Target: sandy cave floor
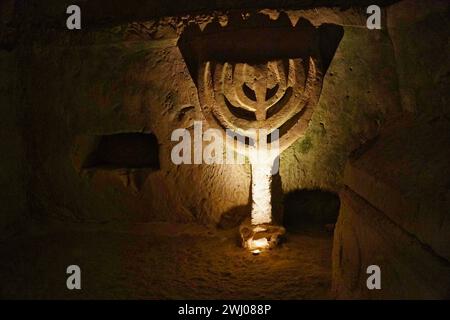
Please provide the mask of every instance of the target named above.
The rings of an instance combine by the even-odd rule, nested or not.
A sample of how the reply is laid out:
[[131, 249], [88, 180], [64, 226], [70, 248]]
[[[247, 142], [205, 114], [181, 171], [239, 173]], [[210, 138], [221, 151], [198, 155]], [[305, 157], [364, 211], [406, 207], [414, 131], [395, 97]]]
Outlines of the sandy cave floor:
[[[255, 256], [238, 246], [237, 229], [224, 231], [193, 225], [157, 224], [156, 223], [122, 226], [106, 225], [101, 228], [66, 224], [42, 228], [34, 226], [27, 236], [23, 235], [0, 245], [0, 298], [49, 299], [91, 298], [98, 299], [330, 299], [332, 234], [317, 228], [289, 234], [288, 241], [280, 248]], [[70, 291], [66, 289], [66, 267], [72, 264], [80, 265], [82, 272], [82, 291]]]

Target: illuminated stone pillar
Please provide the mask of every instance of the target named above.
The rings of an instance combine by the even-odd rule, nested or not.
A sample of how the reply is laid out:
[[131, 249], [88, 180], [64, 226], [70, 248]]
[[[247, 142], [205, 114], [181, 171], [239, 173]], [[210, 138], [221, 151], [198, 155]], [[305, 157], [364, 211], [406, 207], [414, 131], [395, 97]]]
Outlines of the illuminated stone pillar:
[[271, 187], [272, 177], [272, 166], [274, 165], [268, 162], [266, 163], [257, 163], [251, 164], [252, 170], [252, 202], [251, 221], [253, 225], [266, 224], [270, 224], [272, 221]]
[[[252, 131], [266, 130], [269, 134], [279, 129], [278, 150], [277, 157], [305, 133], [319, 99], [324, 75], [343, 34], [343, 27], [328, 24], [317, 26], [304, 19], [294, 27], [287, 19], [274, 20], [261, 16], [244, 18], [235, 25], [236, 21], [232, 19], [225, 25], [208, 26], [203, 30], [186, 30], [181, 36], [178, 44], [197, 87], [200, 106], [204, 117], [210, 127], [230, 132], [238, 137], [252, 137]], [[244, 247], [255, 248], [248, 244], [257, 244], [262, 247], [265, 238], [269, 248], [277, 244], [277, 237], [284, 232], [283, 227], [274, 225], [270, 191], [272, 176], [271, 164], [255, 162], [250, 155], [252, 170], [252, 223], [247, 226], [240, 226]], [[255, 150], [257, 144], [252, 138], [227, 144], [242, 155], [240, 151], [249, 148]], [[271, 145], [276, 141], [265, 135], [267, 145]]]
[[271, 60], [254, 65], [245, 63], [211, 62], [207, 61], [201, 64], [199, 82], [199, 95], [204, 114], [210, 125], [223, 129], [229, 130], [238, 136], [248, 138], [236, 143], [226, 142], [240, 154], [244, 154], [243, 150], [247, 150], [252, 172], [252, 199], [251, 224], [241, 225], [240, 230], [243, 246], [255, 254], [276, 246], [286, 231], [283, 227], [275, 224], [272, 218], [272, 201], [271, 188], [274, 160], [304, 132], [310, 120], [313, 108], [317, 101], [318, 86], [317, 81], [320, 76], [316, 71], [316, 64], [313, 57], [306, 59]]

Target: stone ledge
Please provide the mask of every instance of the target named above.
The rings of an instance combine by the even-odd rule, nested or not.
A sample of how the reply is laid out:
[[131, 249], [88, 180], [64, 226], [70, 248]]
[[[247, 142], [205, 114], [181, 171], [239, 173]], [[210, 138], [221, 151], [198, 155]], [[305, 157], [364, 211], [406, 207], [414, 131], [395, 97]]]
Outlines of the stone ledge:
[[360, 156], [353, 159], [347, 164], [344, 174], [344, 184], [354, 192], [366, 200], [373, 206], [384, 213], [390, 219], [410, 233], [415, 235], [420, 241], [429, 245], [440, 255], [450, 261], [450, 200], [448, 162], [450, 158], [450, 122], [443, 118], [415, 120], [408, 119], [404, 117], [386, 128], [371, 148]]
[[[362, 198], [347, 188], [340, 192], [341, 200], [341, 211], [335, 231], [332, 261], [333, 259], [333, 292], [337, 298], [350, 299], [362, 298], [371, 299], [450, 299], [450, 262], [437, 255], [427, 246], [422, 243], [414, 236], [404, 230], [391, 220], [382, 212], [372, 206]], [[367, 275], [366, 268], [374, 264], [380, 266], [382, 275], [381, 290], [368, 290], [366, 286]]]

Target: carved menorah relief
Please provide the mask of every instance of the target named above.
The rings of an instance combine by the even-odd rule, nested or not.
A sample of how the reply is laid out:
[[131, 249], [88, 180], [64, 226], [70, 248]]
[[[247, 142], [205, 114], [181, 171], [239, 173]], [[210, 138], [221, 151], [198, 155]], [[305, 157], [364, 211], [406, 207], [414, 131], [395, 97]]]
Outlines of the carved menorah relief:
[[252, 21], [244, 20], [229, 21], [228, 26], [223, 28], [214, 24], [204, 30], [187, 30], [180, 40], [179, 44], [197, 87], [200, 104], [204, 116], [210, 127], [233, 133], [246, 139], [226, 140], [227, 147], [247, 156], [251, 164], [252, 178], [252, 209], [250, 226], [241, 226], [241, 234], [244, 246], [254, 252], [275, 246], [284, 231], [284, 227], [273, 225], [271, 201], [271, 183], [274, 163], [281, 153], [290, 146], [305, 133], [319, 99], [324, 74], [342, 36], [342, 28], [332, 25], [314, 26], [306, 20], [300, 20], [294, 28], [287, 17], [282, 17], [275, 22], [256, 15]]
[[200, 68], [198, 81], [199, 85], [199, 94], [203, 112], [209, 124], [217, 128], [232, 130], [242, 135], [251, 137], [256, 130], [266, 130], [269, 135], [276, 130], [280, 130], [278, 145], [280, 153], [287, 148], [303, 134], [306, 129], [311, 117], [313, 109], [317, 102], [321, 81], [321, 74], [316, 67], [317, 62], [311, 56], [306, 61], [300, 58], [281, 60], [274, 60], [256, 64], [206, 61]]
[[[198, 83], [200, 100], [203, 112], [209, 124], [214, 127], [231, 130], [250, 139], [248, 145], [240, 141], [233, 141], [230, 147], [242, 154], [246, 154], [249, 158], [252, 170], [252, 205], [251, 220], [253, 227], [241, 228], [244, 246], [256, 252], [266, 247], [274, 246], [285, 230], [281, 227], [272, 225], [271, 185], [273, 166], [276, 158], [305, 132], [318, 98], [321, 84], [321, 74], [316, 67], [319, 62], [310, 56], [306, 59], [298, 58], [268, 61], [255, 63], [206, 61], [200, 66]], [[255, 240], [255, 235], [263, 232], [269, 234], [271, 238]], [[267, 139], [275, 134], [276, 139]]]

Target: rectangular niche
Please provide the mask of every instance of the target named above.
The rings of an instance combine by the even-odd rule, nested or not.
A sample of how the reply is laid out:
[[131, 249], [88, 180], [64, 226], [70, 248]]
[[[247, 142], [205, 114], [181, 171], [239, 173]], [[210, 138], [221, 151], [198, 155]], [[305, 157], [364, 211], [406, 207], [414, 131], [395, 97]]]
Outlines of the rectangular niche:
[[96, 141], [87, 156], [82, 167], [85, 169], [123, 169], [121, 168], [137, 169], [141, 168], [146, 169], [154, 169], [156, 170], [160, 168], [159, 159], [159, 146], [156, 136], [150, 133], [120, 133], [115, 134], [96, 136]]

